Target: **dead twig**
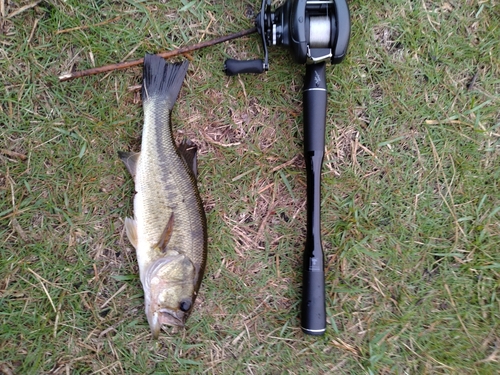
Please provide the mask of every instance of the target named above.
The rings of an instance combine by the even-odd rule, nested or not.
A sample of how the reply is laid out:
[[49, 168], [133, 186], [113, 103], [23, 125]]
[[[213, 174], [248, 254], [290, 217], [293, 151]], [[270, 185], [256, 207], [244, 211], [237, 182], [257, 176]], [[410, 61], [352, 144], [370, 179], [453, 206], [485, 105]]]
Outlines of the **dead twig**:
[[56, 31], [56, 35], [59, 34], [67, 33], [75, 31], [89, 29], [87, 28], [101, 26], [116, 21], [122, 17], [118, 16], [113, 18], [96, 24], [90, 25], [85, 25]]
[[21, 160], [26, 160], [27, 158], [27, 156], [23, 154], [13, 151], [6, 149], [0, 149], [0, 153], [4, 154], [10, 157], [17, 158]]
[[[211, 40], [184, 47], [171, 51], [163, 52], [156, 55], [166, 59], [191, 52], [203, 48], [248, 35], [257, 31], [256, 27], [224, 36]], [[141, 59], [98, 67], [85, 70], [72, 72], [59, 76], [59, 81], [61, 82], [73, 79], [107, 72], [111, 71], [124, 69], [142, 64], [144, 60], [142, 57]]]
[[[7, 19], [10, 19], [20, 14], [29, 9], [33, 8], [38, 5], [41, 1], [42, 0], [38, 0], [30, 4], [28, 4], [18, 9], [7, 16]], [[5, 10], [4, 11], [5, 13]]]

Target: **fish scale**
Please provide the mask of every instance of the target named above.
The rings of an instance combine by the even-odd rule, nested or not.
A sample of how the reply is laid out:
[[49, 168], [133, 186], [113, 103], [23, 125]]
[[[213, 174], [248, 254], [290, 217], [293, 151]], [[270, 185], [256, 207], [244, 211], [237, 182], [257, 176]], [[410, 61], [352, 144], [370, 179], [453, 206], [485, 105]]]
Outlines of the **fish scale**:
[[136, 194], [134, 198], [134, 218], [125, 220], [127, 236], [136, 249], [141, 281], [144, 289], [146, 312], [153, 336], [157, 337], [162, 324], [183, 326], [191, 310], [201, 282], [205, 266], [207, 246], [206, 217], [197, 187], [195, 174], [196, 148], [193, 143], [183, 142], [178, 148], [175, 143], [170, 122], [171, 118], [170, 114], [181, 87], [187, 68], [187, 62], [180, 64], [167, 64], [162, 58], [152, 55], [146, 55], [144, 63], [144, 74], [142, 96], [145, 117], [140, 154], [128, 153], [119, 153], [121, 158], [134, 178]]

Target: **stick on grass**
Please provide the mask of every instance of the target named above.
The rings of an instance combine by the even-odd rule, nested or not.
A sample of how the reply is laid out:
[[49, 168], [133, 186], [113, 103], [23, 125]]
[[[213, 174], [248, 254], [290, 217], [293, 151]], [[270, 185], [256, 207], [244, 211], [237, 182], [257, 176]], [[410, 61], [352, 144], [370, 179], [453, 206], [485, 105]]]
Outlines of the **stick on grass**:
[[[203, 48], [248, 35], [257, 31], [256, 27], [224, 36], [211, 40], [180, 48], [176, 50], [159, 53], [157, 55], [166, 59], [172, 57], [187, 53]], [[79, 71], [72, 72], [59, 76], [59, 81], [61, 82], [73, 79], [107, 72], [111, 71], [124, 69], [142, 64], [144, 60], [143, 58], [136, 60], [108, 65], [100, 67]]]

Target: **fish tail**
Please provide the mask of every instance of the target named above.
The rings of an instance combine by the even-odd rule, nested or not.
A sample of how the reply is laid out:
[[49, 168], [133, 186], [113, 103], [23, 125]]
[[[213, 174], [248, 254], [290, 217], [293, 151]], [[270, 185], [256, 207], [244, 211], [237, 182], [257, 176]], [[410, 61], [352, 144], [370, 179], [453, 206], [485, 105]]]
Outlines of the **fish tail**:
[[143, 102], [153, 99], [159, 99], [166, 102], [169, 110], [172, 109], [180, 91], [183, 82], [188, 68], [188, 60], [181, 63], [168, 63], [162, 58], [156, 55], [146, 54], [144, 61], [142, 95]]

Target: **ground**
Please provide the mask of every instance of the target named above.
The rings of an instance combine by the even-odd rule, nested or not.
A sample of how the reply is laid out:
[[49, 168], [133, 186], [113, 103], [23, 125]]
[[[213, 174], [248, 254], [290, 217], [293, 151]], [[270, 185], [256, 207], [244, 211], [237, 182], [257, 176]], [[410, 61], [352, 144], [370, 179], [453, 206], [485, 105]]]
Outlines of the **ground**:
[[165, 331], [157, 341], [152, 340], [143, 309], [143, 298], [134, 251], [124, 233], [123, 219], [132, 214], [133, 182], [117, 156], [117, 151], [139, 151], [143, 116], [138, 86], [142, 79], [141, 67], [59, 83], [59, 74], [143, 57], [147, 53], [171, 50], [251, 27], [261, 4], [251, 0], [199, 1], [24, 1], [0, 1], [0, 374], [330, 374], [496, 374], [499, 368], [500, 176], [500, 4], [497, 0], [461, 1], [350, 1], [352, 32], [348, 55], [341, 64], [327, 67], [328, 91], [327, 133], [322, 183], [322, 237], [325, 254], [328, 328], [324, 337], [308, 337], [300, 332], [301, 267], [305, 233], [306, 181], [302, 145], [302, 87], [304, 66], [295, 64], [286, 49], [270, 48], [270, 71], [264, 74], [226, 77], [222, 70], [224, 58], [260, 58], [263, 50], [257, 34], [190, 53], [190, 67], [172, 116], [176, 139], [191, 138], [199, 147], [199, 186], [207, 214], [209, 238], [208, 263], [200, 294], [186, 329]]

